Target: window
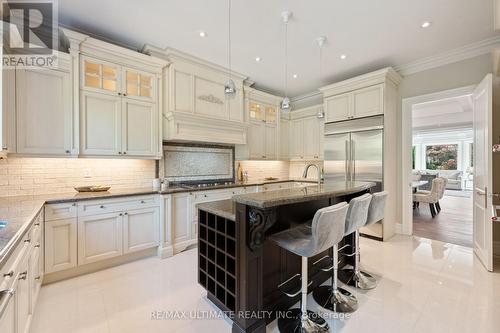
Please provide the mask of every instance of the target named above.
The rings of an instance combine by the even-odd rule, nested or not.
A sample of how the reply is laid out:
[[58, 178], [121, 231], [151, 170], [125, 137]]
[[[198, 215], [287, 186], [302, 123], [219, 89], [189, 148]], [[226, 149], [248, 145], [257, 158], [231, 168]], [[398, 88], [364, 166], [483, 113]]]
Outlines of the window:
[[441, 145], [430, 145], [426, 146], [426, 169], [431, 170], [457, 170], [458, 144], [443, 144]]

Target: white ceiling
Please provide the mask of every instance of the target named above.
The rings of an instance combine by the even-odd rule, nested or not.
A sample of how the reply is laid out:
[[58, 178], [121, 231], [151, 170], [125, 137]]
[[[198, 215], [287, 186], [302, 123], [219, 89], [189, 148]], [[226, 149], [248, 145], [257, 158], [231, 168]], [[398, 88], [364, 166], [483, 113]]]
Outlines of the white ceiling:
[[[292, 10], [293, 16], [289, 24], [289, 96], [295, 96], [314, 91], [319, 87], [351, 76], [388, 66], [396, 66], [485, 39], [496, 35], [493, 30], [493, 0], [390, 0], [368, 1], [322, 0], [309, 1], [299, 0], [278, 1], [260, 0], [232, 0], [233, 42], [233, 69], [250, 77], [259, 87], [272, 92], [283, 93], [283, 25], [280, 14], [283, 10]], [[59, 0], [60, 23], [93, 34], [140, 49], [146, 43], [161, 47], [172, 47], [223, 66], [227, 66], [227, 0], [149, 0], [135, 1], [113, 0]], [[318, 49], [315, 39], [322, 34], [328, 38], [323, 53], [323, 74], [319, 74]], [[420, 28], [421, 22], [431, 20], [432, 26], [426, 29]], [[199, 37], [199, 30], [207, 32], [207, 38]], [[340, 54], [346, 54], [349, 58], [340, 61]], [[259, 64], [255, 60], [256, 55], [263, 59]], [[299, 74], [297, 79], [291, 78], [294, 73]]]
[[413, 106], [412, 111], [412, 125], [414, 130], [437, 128], [442, 128], [471, 127], [473, 120], [473, 108], [471, 96], [462, 96], [460, 97], [454, 98], [419, 104]]

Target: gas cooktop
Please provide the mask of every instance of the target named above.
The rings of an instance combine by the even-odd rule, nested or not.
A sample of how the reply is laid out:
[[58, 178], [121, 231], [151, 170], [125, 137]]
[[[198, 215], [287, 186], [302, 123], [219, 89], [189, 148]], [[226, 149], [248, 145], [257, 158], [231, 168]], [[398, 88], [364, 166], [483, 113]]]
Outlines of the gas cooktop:
[[231, 185], [236, 184], [232, 181], [228, 181], [226, 182], [210, 182], [182, 183], [177, 184], [178, 186], [189, 189], [214, 187], [225, 185]]

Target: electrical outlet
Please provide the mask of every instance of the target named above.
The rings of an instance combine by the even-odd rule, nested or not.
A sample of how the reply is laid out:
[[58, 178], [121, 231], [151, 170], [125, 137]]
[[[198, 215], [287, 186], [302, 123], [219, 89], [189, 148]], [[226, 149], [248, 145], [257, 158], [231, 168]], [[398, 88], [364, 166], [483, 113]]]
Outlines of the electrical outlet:
[[89, 169], [85, 169], [84, 172], [84, 178], [91, 178], [92, 176], [90, 167]]

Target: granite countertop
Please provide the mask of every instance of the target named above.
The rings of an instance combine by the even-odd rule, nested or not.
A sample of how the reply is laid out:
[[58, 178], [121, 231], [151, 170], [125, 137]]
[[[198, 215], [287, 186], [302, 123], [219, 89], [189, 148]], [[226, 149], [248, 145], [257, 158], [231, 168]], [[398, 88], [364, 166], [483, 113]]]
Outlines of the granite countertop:
[[[286, 179], [264, 180], [245, 182], [238, 182], [231, 184], [223, 184], [216, 186], [193, 188], [186, 188], [178, 186], [173, 186], [164, 191], [155, 190], [151, 187], [147, 188], [139, 188], [119, 189], [102, 192], [90, 192], [78, 193], [78, 192], [31, 196], [17, 196], [0, 198], [0, 222], [7, 222], [6, 226], [0, 230], [0, 268], [4, 265], [9, 256], [30, 227], [38, 213], [42, 210], [44, 204], [49, 204], [73, 202], [97, 199], [104, 199], [129, 196], [156, 194], [172, 194], [176, 193], [219, 189], [249, 186], [254, 186], [275, 183], [296, 181], [301, 182], [314, 182], [314, 180], [308, 179], [296, 179], [288, 178]], [[225, 217], [234, 220], [234, 209], [231, 209], [227, 204], [220, 206], [215, 205], [225, 212]]]
[[368, 189], [375, 186], [377, 184], [370, 182], [352, 181], [354, 182], [329, 182], [322, 184], [319, 186], [311, 186], [279, 190], [266, 192], [262, 192], [239, 195], [234, 196], [233, 199], [235, 202], [260, 208], [266, 208], [302, 202], [335, 196], [342, 196]]
[[229, 220], [236, 221], [235, 206], [235, 202], [230, 199], [226, 199], [228, 200], [223, 200], [211, 202], [197, 204], [197, 208], [202, 210], [224, 218]]

